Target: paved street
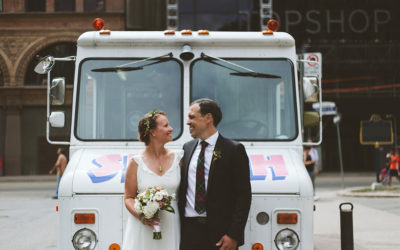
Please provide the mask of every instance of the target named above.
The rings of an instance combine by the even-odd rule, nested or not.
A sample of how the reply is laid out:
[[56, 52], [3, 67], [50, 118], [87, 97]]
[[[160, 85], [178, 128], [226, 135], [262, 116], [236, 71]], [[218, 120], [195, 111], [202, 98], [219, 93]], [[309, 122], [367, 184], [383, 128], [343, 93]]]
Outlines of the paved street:
[[[366, 198], [344, 197], [336, 195], [341, 190], [341, 179], [339, 174], [321, 174], [317, 179], [316, 193], [320, 198], [316, 203], [314, 226], [315, 250], [340, 250], [340, 225], [339, 204], [343, 202], [350, 202], [354, 204], [353, 219], [355, 250], [393, 250], [400, 249], [400, 243], [398, 235], [400, 235], [400, 198]], [[44, 250], [56, 249], [57, 235], [57, 216], [55, 210], [57, 201], [52, 199], [55, 188], [55, 177], [40, 176], [36, 177], [0, 178], [0, 249], [27, 250], [45, 249]], [[345, 187], [369, 186], [374, 179], [374, 174], [345, 174]], [[399, 185], [396, 179], [395, 184]]]
[[55, 189], [55, 176], [48, 181], [42, 182], [0, 182], [0, 249], [25, 250], [34, 250], [41, 249], [45, 250], [56, 249], [58, 219], [55, 211], [56, 201], [51, 198]]
[[[400, 241], [398, 236], [400, 235], [400, 197], [394, 198], [379, 198], [345, 197], [336, 195], [342, 190], [340, 175], [327, 174], [323, 174], [317, 178], [316, 186], [316, 193], [320, 198], [316, 203], [316, 208], [314, 220], [314, 238], [316, 250], [336, 250], [341, 249], [340, 230], [340, 216], [339, 205], [344, 202], [350, 202], [354, 205], [353, 212], [354, 250], [400, 250]], [[374, 181], [374, 174], [345, 174], [345, 188], [355, 187], [368, 186]], [[396, 180], [392, 184], [399, 185]]]

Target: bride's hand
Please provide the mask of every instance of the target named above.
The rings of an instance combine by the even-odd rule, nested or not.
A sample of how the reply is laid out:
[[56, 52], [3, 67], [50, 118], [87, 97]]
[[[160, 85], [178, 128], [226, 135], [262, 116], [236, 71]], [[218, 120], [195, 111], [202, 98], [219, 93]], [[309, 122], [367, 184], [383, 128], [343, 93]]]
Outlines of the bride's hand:
[[159, 218], [155, 218], [151, 219], [142, 218], [141, 221], [143, 224], [148, 226], [152, 229], [154, 229], [154, 225], [158, 225], [160, 223], [160, 219]]

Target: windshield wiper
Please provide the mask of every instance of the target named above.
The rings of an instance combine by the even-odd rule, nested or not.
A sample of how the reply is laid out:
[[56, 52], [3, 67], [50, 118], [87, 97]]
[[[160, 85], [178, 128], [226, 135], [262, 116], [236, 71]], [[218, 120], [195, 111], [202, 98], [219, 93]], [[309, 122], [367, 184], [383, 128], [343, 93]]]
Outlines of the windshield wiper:
[[[217, 57], [214, 57], [201, 53], [201, 58], [204, 59], [209, 62], [228, 69], [236, 72], [230, 74], [230, 75], [239, 76], [248, 76], [262, 78], [281, 78], [281, 76], [269, 74], [261, 73], [255, 71], [240, 65], [231, 62]], [[242, 72], [224, 65], [222, 65], [212, 61], [211, 59], [221, 61], [228, 64], [238, 67], [247, 71], [248, 72]]]
[[257, 78], [270, 78], [277, 79], [281, 78], [280, 76], [268, 74], [256, 72], [237, 72], [233, 73], [230, 73], [230, 75], [241, 76], [249, 76]]
[[[162, 59], [168, 58], [172, 58], [173, 56], [172, 52], [164, 55], [155, 57], [147, 58], [140, 60], [120, 65], [114, 67], [110, 67], [93, 69], [90, 71], [95, 72], [125, 72], [130, 71], [141, 70], [144, 68], [143, 67], [159, 63], [165, 60]], [[158, 61], [135, 67], [128, 67], [126, 66], [130, 65], [142, 62], [148, 61], [151, 60], [156, 60]]]
[[95, 72], [121, 72], [130, 71], [141, 70], [144, 68], [142, 67], [123, 67], [115, 66], [117, 67], [103, 68], [93, 69], [90, 71]]

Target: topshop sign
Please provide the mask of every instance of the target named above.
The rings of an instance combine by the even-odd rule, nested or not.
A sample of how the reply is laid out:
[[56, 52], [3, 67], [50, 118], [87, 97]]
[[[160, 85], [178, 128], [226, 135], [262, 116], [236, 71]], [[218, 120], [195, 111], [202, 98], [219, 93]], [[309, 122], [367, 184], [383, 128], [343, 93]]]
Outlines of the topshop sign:
[[360, 34], [370, 32], [378, 33], [388, 29], [383, 26], [390, 24], [392, 20], [392, 15], [390, 11], [384, 9], [366, 10], [362, 9], [346, 10], [321, 10], [311, 9], [304, 12], [296, 10], [285, 10], [281, 13], [273, 12], [274, 18], [278, 20], [282, 27], [287, 32], [298, 32], [300, 27], [302, 31], [309, 34], [332, 33], [356, 33]]

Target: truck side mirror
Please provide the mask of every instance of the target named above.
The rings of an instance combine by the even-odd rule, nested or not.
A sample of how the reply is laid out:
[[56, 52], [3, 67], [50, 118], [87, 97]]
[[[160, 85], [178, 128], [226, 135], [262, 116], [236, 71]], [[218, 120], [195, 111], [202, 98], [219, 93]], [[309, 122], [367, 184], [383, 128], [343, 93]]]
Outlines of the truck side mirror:
[[49, 122], [52, 127], [60, 128], [64, 127], [65, 123], [65, 116], [64, 112], [60, 111], [55, 111], [57, 112], [52, 112], [49, 117]]
[[55, 60], [54, 57], [50, 56], [45, 56], [47, 57], [43, 57], [34, 69], [35, 72], [39, 74], [45, 74], [52, 70], [55, 64]]
[[313, 103], [318, 102], [319, 98], [318, 99], [319, 87], [319, 81], [317, 77], [311, 76], [313, 77], [303, 77], [303, 85], [304, 101], [307, 103]]
[[53, 78], [50, 90], [51, 102], [52, 105], [62, 105], [64, 104], [65, 96], [65, 78], [63, 77], [59, 77], [54, 79]]

